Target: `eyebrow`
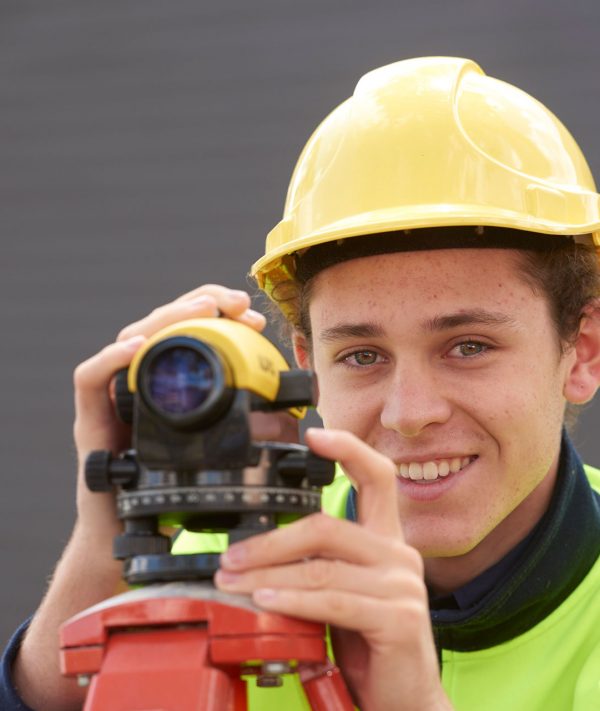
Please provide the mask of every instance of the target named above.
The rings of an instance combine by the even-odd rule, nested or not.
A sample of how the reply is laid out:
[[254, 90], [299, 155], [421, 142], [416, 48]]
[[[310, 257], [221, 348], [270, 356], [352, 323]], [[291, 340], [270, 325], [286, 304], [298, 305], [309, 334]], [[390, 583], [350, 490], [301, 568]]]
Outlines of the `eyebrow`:
[[470, 325], [501, 326], [517, 327], [517, 323], [514, 319], [506, 314], [499, 312], [493, 312], [483, 309], [473, 309], [444, 315], [436, 316], [424, 322], [424, 330], [431, 332], [437, 332], [461, 326]]
[[322, 331], [319, 335], [319, 340], [324, 343], [330, 343], [349, 338], [379, 338], [384, 336], [384, 330], [382, 326], [374, 323], [348, 323], [328, 328]]
[[[517, 327], [516, 321], [508, 315], [498, 312], [493, 312], [482, 309], [475, 309], [448, 314], [436, 316], [423, 322], [423, 330], [434, 333], [462, 326], [476, 325]], [[326, 343], [334, 343], [340, 340], [356, 338], [380, 338], [385, 336], [385, 328], [380, 324], [368, 322], [360, 323], [345, 323], [325, 329], [318, 336], [319, 341]]]

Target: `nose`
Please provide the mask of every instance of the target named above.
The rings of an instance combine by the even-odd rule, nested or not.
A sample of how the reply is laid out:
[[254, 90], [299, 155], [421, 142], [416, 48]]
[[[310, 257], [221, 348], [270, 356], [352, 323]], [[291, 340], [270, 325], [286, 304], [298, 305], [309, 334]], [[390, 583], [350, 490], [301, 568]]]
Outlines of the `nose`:
[[403, 368], [397, 369], [392, 382], [387, 385], [380, 417], [381, 423], [385, 429], [392, 430], [410, 439], [419, 435], [427, 428], [436, 424], [442, 424], [448, 421], [451, 415], [452, 409], [450, 400], [444, 395], [441, 385], [431, 373], [426, 372], [425, 368]]

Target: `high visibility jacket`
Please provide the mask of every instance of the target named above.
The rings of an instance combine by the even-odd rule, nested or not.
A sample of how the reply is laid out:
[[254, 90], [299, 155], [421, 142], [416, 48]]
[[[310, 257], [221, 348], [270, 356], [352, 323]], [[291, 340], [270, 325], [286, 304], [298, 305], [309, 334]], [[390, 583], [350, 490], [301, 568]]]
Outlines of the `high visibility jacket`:
[[[549, 510], [540, 524], [525, 556], [502, 589], [504, 599], [484, 602], [478, 613], [454, 621], [441, 618], [432, 612], [432, 622], [440, 653], [442, 683], [456, 711], [600, 711], [600, 506], [600, 470], [582, 466], [567, 440], [563, 447], [557, 489]], [[290, 676], [279, 689], [258, 689], [249, 681], [250, 711], [307, 711], [309, 707], [296, 676]], [[323, 509], [332, 515], [344, 518], [350, 484], [339, 471], [336, 480], [324, 492]], [[178, 538], [174, 552], [181, 553], [204, 548], [206, 541], [197, 534], [186, 533]], [[553, 597], [553, 592], [565, 587], [560, 598]]]

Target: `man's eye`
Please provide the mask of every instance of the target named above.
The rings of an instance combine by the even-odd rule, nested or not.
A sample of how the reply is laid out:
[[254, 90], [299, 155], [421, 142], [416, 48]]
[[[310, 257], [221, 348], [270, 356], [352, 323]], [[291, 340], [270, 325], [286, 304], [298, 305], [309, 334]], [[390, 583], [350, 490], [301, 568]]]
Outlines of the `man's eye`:
[[456, 355], [460, 357], [471, 357], [480, 355], [488, 350], [488, 345], [474, 341], [468, 341], [455, 345], [450, 352], [451, 355]]
[[377, 353], [370, 351], [361, 351], [355, 352], [345, 357], [345, 361], [349, 364], [353, 366], [367, 366], [372, 365], [376, 363], [378, 359]]

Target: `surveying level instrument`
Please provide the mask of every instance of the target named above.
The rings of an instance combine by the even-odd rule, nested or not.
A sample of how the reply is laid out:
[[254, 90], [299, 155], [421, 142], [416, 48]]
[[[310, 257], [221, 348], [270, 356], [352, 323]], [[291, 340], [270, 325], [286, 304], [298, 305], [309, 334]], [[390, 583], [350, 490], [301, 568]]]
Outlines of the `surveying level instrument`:
[[117, 491], [117, 511], [125, 530], [114, 539], [114, 557], [123, 561], [123, 579], [138, 588], [99, 604], [66, 621], [61, 630], [61, 669], [66, 676], [77, 676], [80, 684], [89, 687], [83, 711], [243, 711], [247, 710], [246, 677], [255, 677], [258, 687], [280, 686], [284, 674], [297, 674], [311, 708], [321, 711], [352, 711], [353, 705], [338, 669], [326, 657], [325, 626], [259, 610], [247, 597], [219, 592], [212, 585], [221, 550], [182, 555], [171, 553], [172, 538], [160, 532], [164, 526], [200, 533], [222, 533], [233, 543], [321, 510], [321, 489], [334, 479], [334, 463], [316, 456], [306, 446], [253, 440], [250, 428], [250, 413], [286, 410], [299, 419], [315, 401], [313, 375], [307, 370], [290, 370], [283, 356], [266, 338], [239, 322], [221, 318], [183, 321], [160, 331], [137, 352], [129, 368], [116, 375], [115, 402], [118, 416], [132, 427], [132, 448], [115, 456], [109, 451], [90, 452], [84, 469], [87, 486], [93, 491]]

